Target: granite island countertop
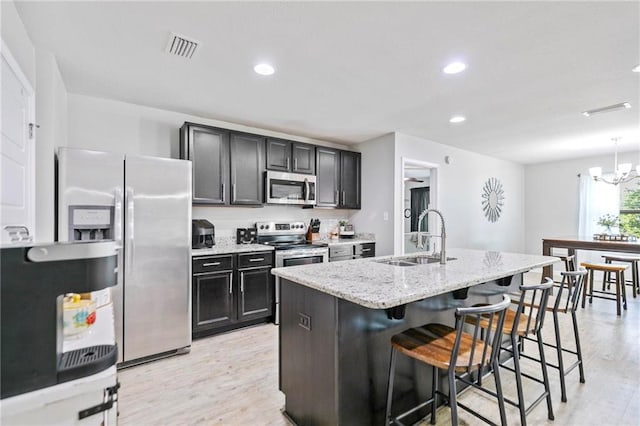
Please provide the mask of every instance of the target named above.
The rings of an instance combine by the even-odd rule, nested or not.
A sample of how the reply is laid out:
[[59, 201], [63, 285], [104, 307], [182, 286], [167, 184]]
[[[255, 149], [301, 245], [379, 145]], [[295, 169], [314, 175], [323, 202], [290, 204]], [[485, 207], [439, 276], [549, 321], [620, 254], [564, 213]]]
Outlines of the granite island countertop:
[[[446, 265], [435, 263], [401, 267], [378, 262], [394, 256], [390, 256], [271, 269], [272, 274], [277, 276], [368, 308], [381, 309], [393, 307], [505, 277], [525, 272], [535, 268], [549, 265], [560, 261], [558, 257], [466, 249], [449, 249], [446, 255], [457, 259], [448, 261]], [[401, 258], [424, 256], [423, 252], [401, 257]]]

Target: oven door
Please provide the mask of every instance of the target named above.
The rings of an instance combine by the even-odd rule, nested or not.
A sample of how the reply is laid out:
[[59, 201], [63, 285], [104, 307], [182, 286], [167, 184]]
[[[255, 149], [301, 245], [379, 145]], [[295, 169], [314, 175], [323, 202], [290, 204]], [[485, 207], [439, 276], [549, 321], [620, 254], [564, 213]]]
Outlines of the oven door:
[[315, 188], [315, 176], [267, 171], [265, 182], [266, 202], [272, 204], [316, 205]]
[[[297, 249], [285, 250], [277, 250], [275, 253], [275, 267], [283, 267], [310, 264], [328, 262], [328, 248], [322, 248]], [[280, 320], [280, 278], [276, 276], [275, 283], [275, 316], [274, 320], [275, 324], [279, 324]]]

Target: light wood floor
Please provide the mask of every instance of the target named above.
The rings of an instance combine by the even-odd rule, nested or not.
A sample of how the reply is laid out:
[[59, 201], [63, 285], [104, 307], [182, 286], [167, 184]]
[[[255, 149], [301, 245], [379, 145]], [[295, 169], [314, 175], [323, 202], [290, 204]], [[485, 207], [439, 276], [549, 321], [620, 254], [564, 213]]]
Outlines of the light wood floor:
[[[191, 353], [166, 359], [120, 371], [119, 420], [121, 425], [190, 425], [194, 424], [253, 425], [289, 425], [281, 413], [285, 397], [278, 391], [278, 342], [276, 325], [268, 324], [194, 341]], [[578, 312], [585, 365], [586, 384], [579, 384], [577, 369], [567, 377], [568, 403], [560, 402], [558, 370], [549, 369], [555, 416], [555, 422], [548, 421], [544, 401], [527, 418], [530, 425], [640, 425], [640, 298], [634, 300], [629, 293], [628, 310], [620, 317], [615, 316], [615, 302], [595, 299], [593, 304]], [[484, 413], [493, 420], [498, 420], [495, 402], [477, 391], [463, 392], [460, 400]], [[505, 393], [515, 399], [515, 386], [510, 372], [504, 371], [502, 375]], [[450, 425], [449, 409], [444, 407], [438, 411], [438, 425]], [[519, 424], [517, 409], [508, 406], [507, 412], [509, 424]], [[484, 424], [460, 410], [461, 424]], [[573, 339], [568, 315], [562, 329], [564, 340]], [[545, 340], [553, 339], [550, 315], [545, 326]], [[535, 383], [524, 390], [526, 399], [541, 386]], [[523, 360], [527, 371], [537, 372], [536, 364]], [[528, 274], [526, 281], [539, 281], [539, 275]], [[532, 353], [536, 348], [529, 342], [525, 350]], [[549, 361], [555, 361], [554, 353], [550, 350], [547, 354]]]

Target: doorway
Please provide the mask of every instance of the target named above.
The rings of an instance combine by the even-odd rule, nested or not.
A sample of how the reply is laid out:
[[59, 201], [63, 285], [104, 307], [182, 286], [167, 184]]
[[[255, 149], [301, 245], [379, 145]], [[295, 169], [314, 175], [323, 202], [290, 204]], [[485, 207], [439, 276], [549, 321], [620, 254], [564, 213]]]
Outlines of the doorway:
[[402, 214], [401, 218], [402, 222], [400, 237], [402, 241], [400, 255], [422, 251], [433, 251], [435, 240], [424, 237], [425, 248], [418, 248], [417, 231], [427, 234], [436, 234], [439, 224], [435, 219], [434, 215], [427, 216], [420, 224], [420, 229], [418, 229], [418, 217], [426, 208], [438, 208], [438, 165], [413, 159], [402, 158]]

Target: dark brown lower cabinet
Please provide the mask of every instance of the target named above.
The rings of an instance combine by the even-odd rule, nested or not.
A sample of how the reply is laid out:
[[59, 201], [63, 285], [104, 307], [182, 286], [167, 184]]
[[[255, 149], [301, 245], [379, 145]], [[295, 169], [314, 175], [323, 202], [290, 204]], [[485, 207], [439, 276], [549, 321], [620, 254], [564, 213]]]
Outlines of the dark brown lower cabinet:
[[198, 257], [193, 258], [192, 303], [192, 338], [198, 338], [258, 323], [272, 320], [274, 309], [274, 277], [269, 273], [273, 265], [273, 252], [268, 252], [248, 253]]
[[274, 291], [270, 271], [270, 267], [264, 267], [252, 269], [238, 270], [238, 274], [240, 281], [240, 285], [241, 289], [238, 300], [238, 320], [246, 320], [267, 317], [272, 314], [272, 308], [274, 301]]

